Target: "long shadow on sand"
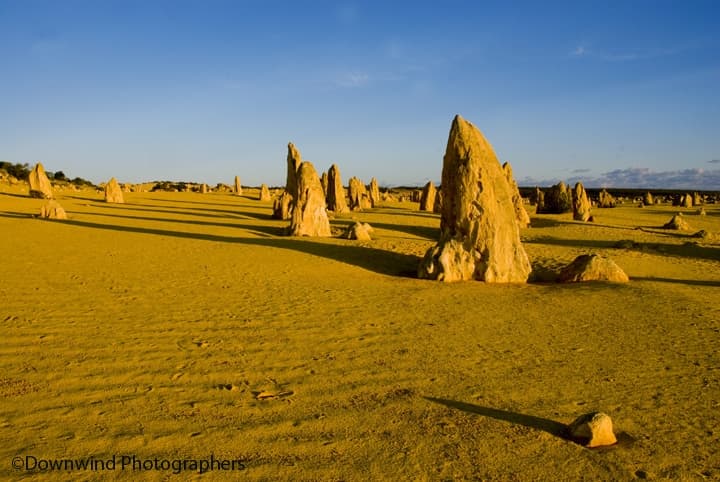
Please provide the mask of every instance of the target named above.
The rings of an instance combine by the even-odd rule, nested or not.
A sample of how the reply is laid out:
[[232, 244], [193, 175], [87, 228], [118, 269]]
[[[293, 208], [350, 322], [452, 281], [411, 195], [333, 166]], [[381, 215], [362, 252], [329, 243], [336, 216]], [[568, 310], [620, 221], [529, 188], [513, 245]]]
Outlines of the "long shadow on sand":
[[[242, 244], [292, 250], [357, 266], [364, 269], [385, 275], [407, 277], [415, 277], [416, 269], [420, 259], [415, 256], [372, 248], [352, 245], [341, 245], [312, 241], [308, 238], [278, 237], [248, 238], [166, 230], [143, 227], [123, 226], [82, 221], [69, 219], [57, 222], [67, 225], [97, 229], [174, 237], [215, 242]], [[13, 218], [22, 217], [27, 218], [27, 214], [7, 212], [1, 212], [0, 216]], [[248, 230], [263, 231], [256, 226], [249, 226]], [[241, 224], [232, 226], [242, 228]]]
[[[633, 243], [623, 249], [628, 249], [662, 255], [713, 260], [720, 260], [720, 248], [707, 247], [694, 244], [687, 244], [681, 245], [666, 243]], [[604, 240], [576, 239], [561, 239], [549, 237], [542, 237], [523, 242], [530, 244], [539, 244], [586, 248], [607, 249], [620, 249], [617, 245], [618, 241]], [[683, 235], [683, 237], [690, 239], [691, 236]]]
[[552, 420], [524, 414], [471, 404], [463, 402], [431, 397], [422, 397], [429, 401], [455, 409], [488, 417], [498, 420], [520, 425], [530, 428], [544, 431], [554, 436], [568, 440], [567, 425]]
[[129, 204], [131, 203], [119, 204], [97, 203], [91, 206], [103, 209], [112, 209], [124, 211], [140, 211], [164, 214], [191, 216], [201, 217], [205, 218], [209, 217], [231, 219], [248, 219], [271, 220], [272, 216], [269, 213], [265, 215], [238, 210], [223, 210], [195, 208], [186, 208], [191, 211], [172, 209], [165, 206], [150, 205], [144, 204]]
[[635, 281], [644, 281], [659, 282], [679, 284], [684, 284], [694, 286], [701, 286], [720, 287], [720, 281], [702, 280], [696, 280], [678, 279], [668, 278], [646, 277], [633, 277], [632, 280]]

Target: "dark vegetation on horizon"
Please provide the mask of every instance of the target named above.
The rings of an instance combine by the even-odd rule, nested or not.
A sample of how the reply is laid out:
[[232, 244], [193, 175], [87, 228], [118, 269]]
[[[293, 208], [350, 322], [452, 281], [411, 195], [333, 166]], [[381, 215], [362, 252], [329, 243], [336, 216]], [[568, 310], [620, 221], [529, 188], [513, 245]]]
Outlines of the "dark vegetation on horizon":
[[[0, 171], [5, 171], [10, 176], [14, 177], [19, 180], [27, 181], [32, 168], [28, 163], [12, 163], [4, 161], [0, 161]], [[78, 177], [71, 179], [67, 177], [63, 171], [46, 171], [46, 174], [49, 180], [54, 181], [65, 182], [73, 184], [79, 187], [96, 187], [94, 183], [85, 179]]]

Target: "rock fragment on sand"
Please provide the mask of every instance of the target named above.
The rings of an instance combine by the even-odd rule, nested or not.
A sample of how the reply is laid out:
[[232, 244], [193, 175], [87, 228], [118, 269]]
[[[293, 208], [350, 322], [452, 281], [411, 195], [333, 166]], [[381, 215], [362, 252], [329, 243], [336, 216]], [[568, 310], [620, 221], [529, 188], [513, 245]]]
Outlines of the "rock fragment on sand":
[[30, 197], [44, 199], [51, 199], [54, 197], [52, 187], [50, 182], [41, 163], [37, 163], [29, 174], [30, 192], [29, 190]]
[[683, 215], [680, 212], [672, 217], [670, 221], [663, 226], [664, 229], [670, 229], [675, 230], [688, 231], [692, 229], [684, 219]]
[[353, 240], [364, 241], [368, 241], [372, 240], [371, 234], [373, 233], [373, 228], [367, 223], [356, 222], [352, 225], [344, 232], [343, 237], [347, 239]]
[[512, 192], [512, 199], [517, 221], [522, 229], [530, 226], [530, 218], [524, 206], [522, 196], [520, 195], [519, 188], [514, 178], [512, 167], [509, 162], [505, 162], [502, 167]]
[[625, 272], [611, 259], [594, 254], [579, 256], [561, 271], [558, 277], [558, 281], [562, 283], [595, 281], [628, 282], [629, 278]]
[[605, 446], [609, 446], [617, 443], [617, 439], [613, 431], [613, 426], [612, 419], [607, 414], [600, 412], [592, 412], [579, 417], [568, 426], [568, 432], [571, 439], [584, 446], [590, 448]]
[[46, 219], [63, 220], [67, 220], [67, 215], [64, 209], [57, 201], [52, 200], [42, 205], [40, 212], [40, 217]]
[[490, 144], [475, 126], [458, 115], [453, 120], [444, 157], [442, 176], [443, 203], [441, 215], [441, 232], [437, 245], [428, 250], [418, 269], [418, 277], [447, 281], [478, 280], [496, 283], [516, 282], [525, 283], [532, 268], [520, 240], [520, 232], [512, 200], [512, 192], [504, 173]]
[[116, 178], [112, 177], [104, 187], [104, 198], [105, 202], [109, 203], [124, 204], [124, 196], [121, 188]]
[[296, 176], [296, 194], [292, 196], [295, 200], [289, 231], [292, 236], [326, 237], [332, 235], [326, 209], [325, 195], [317, 173], [310, 162], [305, 161], [301, 163]]

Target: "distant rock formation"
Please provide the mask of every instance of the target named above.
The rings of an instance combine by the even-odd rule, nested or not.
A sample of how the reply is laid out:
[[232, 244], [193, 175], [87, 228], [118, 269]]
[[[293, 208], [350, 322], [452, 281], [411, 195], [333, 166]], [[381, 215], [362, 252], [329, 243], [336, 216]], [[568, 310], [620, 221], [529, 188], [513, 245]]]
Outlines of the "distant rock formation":
[[616, 199], [603, 188], [599, 195], [598, 207], [603, 208], [614, 208], [616, 205]]
[[524, 206], [522, 196], [520, 195], [519, 188], [514, 178], [512, 167], [509, 162], [505, 162], [502, 167], [512, 192], [512, 200], [516, 215], [516, 218], [521, 228], [527, 228], [530, 224], [530, 218]]
[[432, 211], [434, 206], [436, 194], [436, 189], [432, 181], [428, 181], [424, 187], [420, 199], [420, 205], [419, 207], [420, 211]]
[[590, 217], [591, 205], [589, 201], [585, 190], [581, 182], [577, 182], [572, 192], [573, 219], [578, 221], [587, 222]]
[[652, 195], [651, 192], [648, 191], [644, 196], [643, 200], [643, 204], [647, 206], [653, 205], [654, 204], [654, 200]]
[[40, 213], [40, 217], [46, 219], [63, 220], [67, 220], [67, 215], [63, 207], [56, 201], [50, 200], [41, 207]]
[[297, 192], [297, 172], [302, 162], [300, 153], [296, 148], [293, 143], [288, 143], [286, 183], [284, 192], [279, 195], [275, 200], [273, 206], [273, 218], [278, 219], [290, 219], [294, 205], [293, 194]]
[[43, 166], [41, 163], [37, 163], [29, 174], [29, 178], [30, 192], [29, 190], [30, 197], [44, 199], [53, 199], [54, 196], [51, 184], [46, 174]]
[[120, 186], [116, 178], [112, 177], [104, 187], [104, 198], [105, 202], [110, 203], [124, 204], [124, 196]]
[[290, 234], [294, 236], [301, 236], [324, 237], [331, 236], [330, 224], [327, 216], [325, 196], [317, 173], [313, 165], [306, 161], [300, 164], [295, 181], [296, 191], [293, 195], [295, 205], [291, 217]]
[[539, 214], [544, 212], [545, 208], [545, 202], [544, 198], [545, 198], [544, 192], [540, 188], [536, 187], [535, 200], [536, 198], [536, 214]]
[[626, 282], [630, 280], [622, 269], [611, 259], [594, 254], [578, 256], [574, 261], [564, 268], [559, 275], [558, 281], [563, 283], [574, 282], [597, 281]]
[[688, 223], [684, 219], [682, 213], [678, 213], [672, 217], [670, 221], [663, 226], [664, 229], [668, 229], [686, 231], [692, 230]]
[[553, 186], [543, 195], [541, 195], [543, 200], [541, 209], [541, 203], [538, 201], [537, 213], [554, 214], [560, 214], [572, 211], [572, 202], [571, 195], [568, 191], [568, 187], [562, 181]]
[[368, 241], [372, 240], [371, 234], [373, 233], [373, 228], [367, 223], [357, 222], [347, 228], [343, 235], [344, 238], [353, 240], [364, 241]]
[[693, 206], [699, 206], [704, 204], [704, 202], [703, 198], [698, 192], [694, 192], [693, 194], [692, 201]]
[[336, 214], [348, 212], [345, 189], [342, 183], [341, 175], [337, 165], [333, 164], [328, 171], [327, 204], [327, 209], [336, 213]]
[[269, 190], [267, 184], [263, 183], [264, 184], [261, 184], [259, 196], [259, 201], [264, 202], [270, 201], [272, 198]]
[[371, 206], [369, 197], [364, 184], [357, 177], [351, 177], [349, 181], [348, 191], [349, 197], [349, 207], [351, 211], [358, 211], [371, 208]]
[[511, 282], [526, 282], [531, 269], [530, 263], [520, 240], [520, 232], [512, 200], [512, 192], [504, 172], [490, 144], [475, 126], [458, 115], [453, 120], [444, 157], [442, 175], [443, 204], [441, 216], [441, 230], [438, 244], [427, 252], [418, 269], [419, 277], [446, 281], [477, 280], [496, 283]]
[[369, 195], [371, 206], [373, 208], [378, 206], [380, 202], [380, 195], [378, 183], [374, 176], [371, 180], [369, 187]]

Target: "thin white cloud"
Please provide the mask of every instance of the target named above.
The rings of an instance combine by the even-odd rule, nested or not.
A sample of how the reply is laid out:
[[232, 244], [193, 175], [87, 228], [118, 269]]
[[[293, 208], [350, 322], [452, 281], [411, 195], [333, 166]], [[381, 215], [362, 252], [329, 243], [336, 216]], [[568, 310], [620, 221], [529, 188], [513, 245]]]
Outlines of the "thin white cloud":
[[580, 45], [579, 44], [570, 54], [571, 56], [578, 57], [582, 57], [588, 54], [587, 50], [584, 46]]
[[588, 48], [585, 44], [580, 44], [570, 52], [570, 57], [581, 58], [594, 58], [610, 62], [617, 62], [641, 60], [657, 58], [673, 55], [684, 49], [678, 47], [668, 48], [635, 48], [613, 49], [606, 49]]
[[598, 188], [602, 187], [615, 188], [681, 189], [696, 190], [720, 190], [720, 170], [707, 170], [700, 168], [696, 168], [672, 171], [654, 171], [648, 168], [626, 168], [618, 169], [604, 173], [598, 176], [582, 176], [574, 175], [568, 178], [541, 179], [529, 177], [519, 179], [519, 184], [523, 186], [549, 186], [562, 180], [571, 184], [581, 182], [587, 187]]
[[335, 82], [337, 86], [347, 88], [357, 88], [362, 87], [368, 84], [370, 78], [368, 74], [363, 72], [349, 72], [340, 76]]

